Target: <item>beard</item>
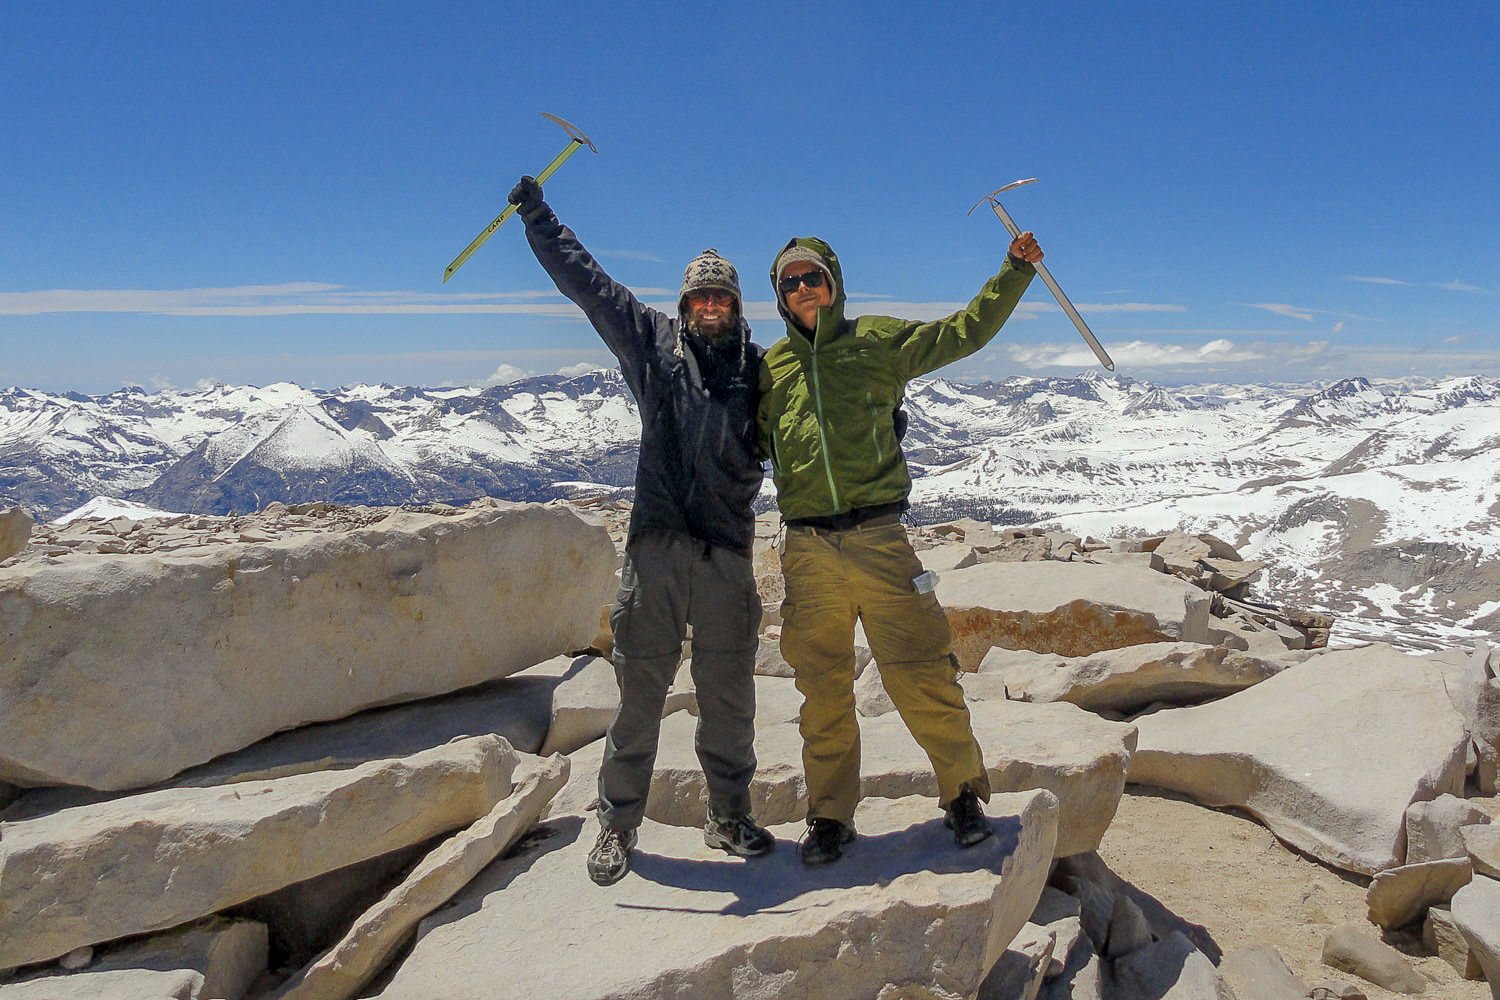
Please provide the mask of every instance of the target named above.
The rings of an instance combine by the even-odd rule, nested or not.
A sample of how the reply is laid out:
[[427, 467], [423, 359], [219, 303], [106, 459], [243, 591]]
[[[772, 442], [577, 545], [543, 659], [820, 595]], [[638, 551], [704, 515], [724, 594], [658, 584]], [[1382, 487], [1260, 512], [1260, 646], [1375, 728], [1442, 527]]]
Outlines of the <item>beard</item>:
[[721, 314], [723, 318], [706, 323], [698, 314], [690, 314], [687, 320], [687, 326], [689, 331], [701, 337], [711, 344], [715, 344], [730, 334], [737, 327], [738, 311], [732, 309]]

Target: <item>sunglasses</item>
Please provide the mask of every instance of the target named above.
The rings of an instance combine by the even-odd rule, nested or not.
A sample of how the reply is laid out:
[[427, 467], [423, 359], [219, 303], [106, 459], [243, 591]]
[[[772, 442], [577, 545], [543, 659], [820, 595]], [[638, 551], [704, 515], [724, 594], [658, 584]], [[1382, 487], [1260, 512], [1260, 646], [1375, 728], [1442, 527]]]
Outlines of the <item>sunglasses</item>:
[[800, 274], [784, 276], [778, 280], [777, 287], [782, 295], [788, 295], [795, 291], [798, 287], [805, 284], [809, 289], [816, 289], [824, 287], [827, 276], [820, 270], [815, 269]]
[[731, 292], [720, 289], [701, 289], [690, 291], [687, 295], [689, 302], [706, 303], [733, 304], [734, 296]]

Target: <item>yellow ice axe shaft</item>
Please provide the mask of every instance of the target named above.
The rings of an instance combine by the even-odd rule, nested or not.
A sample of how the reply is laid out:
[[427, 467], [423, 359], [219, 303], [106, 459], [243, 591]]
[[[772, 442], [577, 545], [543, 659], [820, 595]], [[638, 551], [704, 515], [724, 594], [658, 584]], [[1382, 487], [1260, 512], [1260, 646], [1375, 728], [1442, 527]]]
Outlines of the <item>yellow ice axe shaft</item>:
[[[539, 184], [545, 183], [568, 158], [582, 146], [587, 145], [594, 153], [599, 151], [589, 138], [569, 122], [554, 115], [542, 112], [542, 116], [558, 124], [570, 137], [570, 142], [535, 178]], [[517, 206], [508, 204], [504, 210], [482, 231], [470, 243], [445, 269], [442, 280], [445, 284], [457, 271], [517, 210]]]
[[[1037, 262], [1034, 267], [1058, 303], [1105, 369], [1113, 372], [1116, 365], [1043, 263]], [[1036, 182], [1037, 178], [1029, 178], [1010, 183], [988, 194], [969, 210], [971, 214], [978, 205], [988, 203], [1012, 237], [1019, 237], [1021, 230], [1000, 203], [997, 196], [1016, 187]]]

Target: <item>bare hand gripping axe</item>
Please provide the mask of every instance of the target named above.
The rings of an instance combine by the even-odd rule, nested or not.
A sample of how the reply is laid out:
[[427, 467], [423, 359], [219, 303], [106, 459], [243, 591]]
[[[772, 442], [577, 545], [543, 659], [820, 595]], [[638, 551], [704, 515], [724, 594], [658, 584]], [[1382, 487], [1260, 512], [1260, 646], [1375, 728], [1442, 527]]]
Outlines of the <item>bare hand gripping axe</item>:
[[[1113, 372], [1116, 365], [1042, 262], [1034, 264], [1036, 270], [1063, 310], [1083, 337], [1105, 369]], [[1036, 182], [1038, 178], [1027, 178], [1005, 185], [986, 195], [969, 210], [969, 215], [982, 204], [988, 203], [1014, 239], [1020, 235], [1020, 229], [998, 200], [999, 194], [1024, 185]]]
[[[555, 115], [542, 112], [542, 117], [549, 119], [561, 127], [572, 140], [535, 178], [539, 184], [544, 183], [579, 148], [586, 145], [594, 152], [598, 152], [597, 148], [590, 139], [571, 123]], [[508, 204], [505, 208], [445, 269], [442, 280], [445, 284], [467, 260], [476, 251], [516, 212], [517, 206]]]

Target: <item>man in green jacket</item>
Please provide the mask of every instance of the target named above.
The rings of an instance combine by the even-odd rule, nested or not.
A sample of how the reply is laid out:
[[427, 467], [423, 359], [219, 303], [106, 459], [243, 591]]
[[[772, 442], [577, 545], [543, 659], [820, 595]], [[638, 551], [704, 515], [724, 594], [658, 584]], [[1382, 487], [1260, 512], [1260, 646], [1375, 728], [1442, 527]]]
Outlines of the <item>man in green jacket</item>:
[[804, 699], [800, 720], [809, 810], [800, 856], [807, 865], [832, 862], [855, 837], [853, 821], [860, 785], [860, 741], [854, 701], [854, 624], [861, 620], [885, 687], [906, 725], [928, 755], [938, 779], [940, 805], [960, 847], [976, 845], [992, 833], [979, 801], [989, 799], [989, 780], [956, 674], [949, 625], [900, 521], [912, 484], [900, 443], [904, 415], [900, 410], [907, 382], [983, 349], [1013, 312], [1044, 254], [1029, 231], [1011, 242], [1006, 262], [965, 309], [940, 321], [922, 322], [875, 316], [845, 319], [845, 288], [838, 259], [826, 242], [813, 238], [794, 238], [777, 257], [770, 274], [788, 334], [767, 351], [761, 366], [758, 422], [762, 451], [771, 459], [786, 535], [781, 557], [785, 584], [781, 649]]

